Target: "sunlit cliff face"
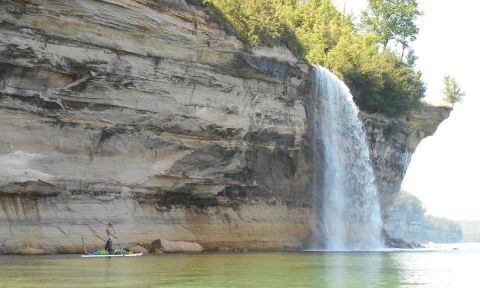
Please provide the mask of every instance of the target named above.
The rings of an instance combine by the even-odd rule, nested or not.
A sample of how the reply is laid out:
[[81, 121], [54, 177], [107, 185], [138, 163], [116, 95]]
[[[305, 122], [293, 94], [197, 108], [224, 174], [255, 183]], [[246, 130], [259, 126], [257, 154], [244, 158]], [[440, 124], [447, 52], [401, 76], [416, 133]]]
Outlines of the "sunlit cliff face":
[[[199, 242], [207, 249], [279, 249], [304, 247], [310, 236], [312, 155], [308, 73], [310, 68], [299, 61], [291, 62], [291, 54], [283, 53], [250, 52], [235, 38], [226, 34], [198, 7], [181, 8], [174, 5], [167, 9], [146, 6], [136, 1], [125, 1], [117, 4], [95, 1], [48, 2], [0, 3], [0, 76], [0, 214], [1, 252], [15, 252], [28, 246], [55, 252], [82, 252], [81, 235], [89, 243], [103, 245], [105, 223], [112, 222], [125, 241], [149, 243], [158, 238]], [[406, 169], [406, 162], [397, 162], [397, 151], [413, 151], [425, 129], [411, 126], [410, 119], [393, 120], [362, 114], [370, 147], [383, 209], [395, 195], [395, 183], [400, 183], [403, 175], [391, 171]], [[401, 132], [386, 134], [391, 121], [398, 123]], [[419, 123], [436, 112], [420, 112]]]

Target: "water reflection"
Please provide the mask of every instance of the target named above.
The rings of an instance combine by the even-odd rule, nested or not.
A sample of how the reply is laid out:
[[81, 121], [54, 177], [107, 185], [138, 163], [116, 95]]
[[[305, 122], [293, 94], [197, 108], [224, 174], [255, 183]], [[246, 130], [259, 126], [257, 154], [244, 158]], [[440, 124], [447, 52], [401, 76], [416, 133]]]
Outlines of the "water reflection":
[[423, 287], [478, 287], [477, 265], [480, 261], [480, 252], [444, 251], [429, 252], [323, 252], [289, 253], [210, 254], [151, 256], [128, 258], [100, 259], [82, 259], [77, 256], [42, 256], [36, 257], [0, 256], [0, 287], [16, 287], [20, 288], [35, 287], [55, 288], [84, 287], [213, 287], [233, 287], [237, 288], [250, 287], [268, 288], [291, 287], [324, 287], [333, 288], [356, 287], [408, 287], [421, 285]]
[[364, 253], [334, 253], [324, 257], [329, 264], [325, 272], [327, 281], [320, 286], [311, 286], [315, 287], [398, 287], [400, 283], [400, 276], [397, 269], [392, 269], [393, 261], [389, 254], [377, 252], [370, 253], [366, 252]]
[[402, 287], [420, 286], [425, 287], [480, 287], [480, 275], [478, 271], [478, 265], [480, 262], [480, 250], [444, 250], [440, 251], [433, 251], [402, 253], [393, 254], [394, 266], [400, 271]]

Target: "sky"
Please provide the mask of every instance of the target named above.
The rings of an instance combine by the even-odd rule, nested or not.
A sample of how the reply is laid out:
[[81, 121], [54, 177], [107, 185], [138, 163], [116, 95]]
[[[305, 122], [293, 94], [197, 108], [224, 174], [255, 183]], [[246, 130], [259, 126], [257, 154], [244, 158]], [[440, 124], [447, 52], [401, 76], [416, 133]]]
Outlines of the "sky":
[[[418, 147], [413, 157], [402, 185], [403, 189], [415, 195], [423, 202], [428, 214], [444, 217], [454, 220], [480, 220], [480, 151], [480, 127], [480, 107], [480, 77], [480, 43], [477, 30], [478, 26], [477, 13], [480, 3], [470, 0], [417, 0], [420, 10], [425, 13], [416, 21], [420, 31], [416, 41], [411, 44], [418, 58], [416, 67], [423, 72], [423, 78], [427, 85], [427, 95], [425, 100], [431, 103], [440, 103], [442, 98], [443, 77], [448, 74], [455, 77], [466, 94], [462, 102], [456, 104], [449, 118], [441, 124], [434, 135], [423, 140]], [[334, 4], [341, 10], [356, 15], [367, 6], [367, 0], [333, 0]]]

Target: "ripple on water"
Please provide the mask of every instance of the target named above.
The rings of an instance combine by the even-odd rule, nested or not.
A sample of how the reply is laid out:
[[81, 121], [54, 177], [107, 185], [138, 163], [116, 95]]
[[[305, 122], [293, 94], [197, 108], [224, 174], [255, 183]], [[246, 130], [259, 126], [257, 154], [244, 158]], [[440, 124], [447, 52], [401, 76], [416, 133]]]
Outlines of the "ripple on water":
[[460, 250], [423, 250], [424, 252], [411, 251], [341, 252], [266, 253], [180, 255], [146, 256], [129, 258], [95, 259], [81, 259], [78, 255], [60, 256], [0, 256], [0, 287], [17, 288], [43, 287], [48, 288], [93, 287], [214, 287], [263, 287], [267, 288], [290, 287], [469, 287], [477, 287], [480, 282], [478, 268], [480, 261], [480, 249]]

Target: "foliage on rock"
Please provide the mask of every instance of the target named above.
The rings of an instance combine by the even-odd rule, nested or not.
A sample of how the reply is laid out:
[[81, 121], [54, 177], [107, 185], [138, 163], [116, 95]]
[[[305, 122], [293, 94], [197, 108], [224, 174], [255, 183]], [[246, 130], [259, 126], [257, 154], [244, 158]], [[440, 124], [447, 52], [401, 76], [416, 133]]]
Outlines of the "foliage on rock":
[[395, 238], [400, 238], [409, 241], [426, 243], [432, 241], [442, 243], [461, 241], [463, 237], [462, 226], [449, 219], [425, 214], [425, 210], [421, 201], [413, 195], [406, 192], [402, 191], [392, 208], [388, 217], [385, 223], [385, 227], [389, 235]]
[[356, 101], [360, 108], [369, 112], [378, 112], [391, 116], [403, 114], [409, 111], [419, 103], [425, 92], [424, 84], [421, 79], [421, 74], [413, 68], [413, 63], [404, 63], [401, 56], [388, 49], [378, 50], [379, 36], [372, 33], [360, 33], [351, 16], [340, 13], [329, 0], [314, 0], [310, 1], [288, 0], [203, 0], [203, 4], [211, 8], [217, 16], [221, 18], [229, 30], [245, 43], [253, 47], [262, 45], [266, 46], [285, 45], [297, 55], [312, 64], [318, 64], [328, 68], [344, 80], [351, 89]]

